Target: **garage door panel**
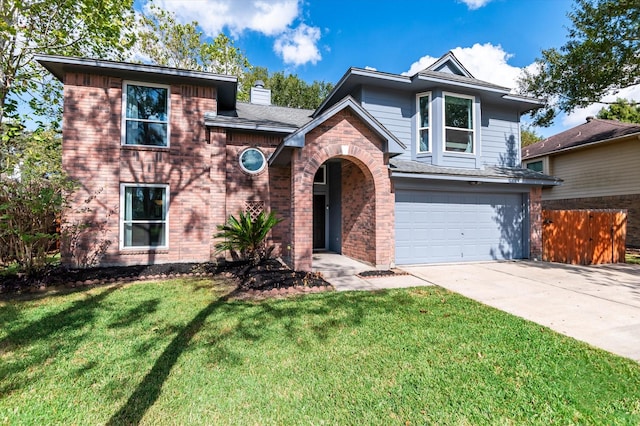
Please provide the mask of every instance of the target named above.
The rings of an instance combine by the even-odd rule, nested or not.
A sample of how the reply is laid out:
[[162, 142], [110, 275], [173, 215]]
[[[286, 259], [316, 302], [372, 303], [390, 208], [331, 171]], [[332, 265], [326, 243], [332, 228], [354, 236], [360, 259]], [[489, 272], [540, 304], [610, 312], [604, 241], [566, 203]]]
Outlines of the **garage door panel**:
[[400, 190], [396, 191], [396, 263], [403, 264], [486, 260], [522, 257], [524, 244], [523, 225], [525, 219], [521, 194], [463, 193], [450, 193], [433, 191]]

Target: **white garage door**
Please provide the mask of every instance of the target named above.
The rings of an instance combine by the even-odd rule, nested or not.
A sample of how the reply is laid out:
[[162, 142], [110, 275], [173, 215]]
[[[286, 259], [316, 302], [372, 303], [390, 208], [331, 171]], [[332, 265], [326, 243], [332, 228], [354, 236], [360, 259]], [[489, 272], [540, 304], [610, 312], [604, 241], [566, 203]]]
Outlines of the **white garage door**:
[[471, 193], [407, 190], [396, 190], [395, 228], [396, 234], [396, 264], [408, 264], [489, 260], [522, 258], [525, 245], [524, 233], [525, 213], [522, 194]]

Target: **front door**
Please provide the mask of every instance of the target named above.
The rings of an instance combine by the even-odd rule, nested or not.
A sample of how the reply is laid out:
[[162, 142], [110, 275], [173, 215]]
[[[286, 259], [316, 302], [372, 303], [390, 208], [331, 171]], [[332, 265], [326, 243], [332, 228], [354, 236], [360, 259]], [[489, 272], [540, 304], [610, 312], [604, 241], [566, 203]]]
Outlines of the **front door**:
[[326, 249], [326, 194], [313, 194], [313, 249]]

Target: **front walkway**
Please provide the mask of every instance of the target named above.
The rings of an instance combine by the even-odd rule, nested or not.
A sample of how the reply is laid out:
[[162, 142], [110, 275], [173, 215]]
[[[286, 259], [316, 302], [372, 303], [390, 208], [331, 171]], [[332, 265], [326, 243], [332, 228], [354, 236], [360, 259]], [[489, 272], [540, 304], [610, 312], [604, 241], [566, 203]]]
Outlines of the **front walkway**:
[[330, 252], [322, 252], [320, 253], [313, 253], [312, 264], [313, 272], [318, 272], [338, 291], [370, 290], [374, 290], [390, 288], [399, 288], [432, 285], [420, 278], [412, 275], [403, 275], [380, 277], [362, 278], [357, 275], [362, 272], [377, 270], [374, 266], [363, 263], [342, 255]]

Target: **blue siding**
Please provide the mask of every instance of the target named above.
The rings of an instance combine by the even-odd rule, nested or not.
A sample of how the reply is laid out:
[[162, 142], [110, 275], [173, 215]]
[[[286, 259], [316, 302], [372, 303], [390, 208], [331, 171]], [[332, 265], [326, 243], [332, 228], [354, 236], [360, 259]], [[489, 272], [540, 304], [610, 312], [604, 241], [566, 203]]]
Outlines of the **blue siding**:
[[412, 135], [412, 122], [414, 113], [414, 109], [415, 98], [409, 96], [405, 93], [399, 93], [387, 90], [367, 87], [362, 90], [362, 98], [361, 102], [362, 106], [386, 128], [408, 147], [406, 153], [402, 155], [398, 158], [411, 159]]
[[397, 158], [408, 160], [412, 159], [444, 167], [457, 168], [480, 168], [494, 165], [510, 167], [517, 167], [520, 163], [519, 136], [519, 115], [513, 111], [507, 111], [490, 104], [483, 103], [480, 97], [476, 95], [476, 143], [474, 155], [462, 155], [443, 152], [442, 106], [442, 90], [431, 89], [432, 100], [431, 113], [432, 153], [416, 155], [415, 119], [416, 109], [416, 96], [411, 94], [366, 86], [356, 93], [363, 107], [400, 140], [407, 146], [407, 151]]
[[501, 111], [490, 105], [483, 105], [482, 136], [482, 163], [485, 165], [495, 165], [509, 167], [516, 167], [520, 165], [520, 152], [519, 117], [517, 113], [512, 111]]

